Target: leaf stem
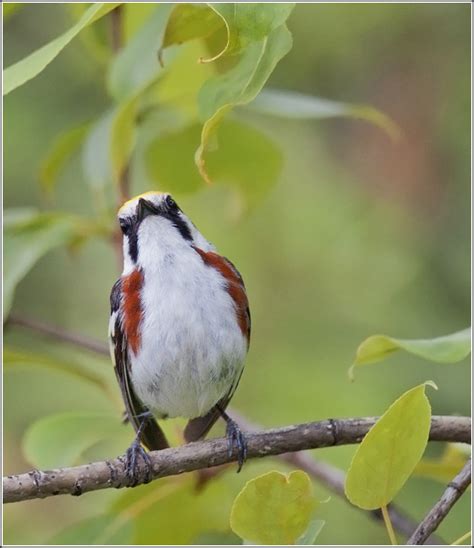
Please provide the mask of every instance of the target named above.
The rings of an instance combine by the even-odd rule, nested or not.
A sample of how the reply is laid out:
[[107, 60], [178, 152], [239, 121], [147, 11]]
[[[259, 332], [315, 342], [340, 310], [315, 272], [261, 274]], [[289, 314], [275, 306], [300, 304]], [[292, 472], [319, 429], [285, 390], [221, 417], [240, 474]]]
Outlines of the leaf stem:
[[389, 514], [388, 510], [386, 505], [385, 505], [381, 507], [381, 510], [384, 522], [392, 545], [398, 545], [398, 544]]
[[451, 545], [461, 545], [463, 542], [471, 537], [471, 531], [469, 531], [463, 535], [452, 543]]

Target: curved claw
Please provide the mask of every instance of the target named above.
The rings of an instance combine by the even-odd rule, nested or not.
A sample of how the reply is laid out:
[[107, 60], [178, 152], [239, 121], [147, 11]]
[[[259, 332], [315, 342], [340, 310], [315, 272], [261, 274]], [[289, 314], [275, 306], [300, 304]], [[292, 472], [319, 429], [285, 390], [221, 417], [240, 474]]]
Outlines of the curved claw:
[[243, 433], [240, 429], [236, 422], [229, 418], [227, 421], [226, 434], [227, 439], [228, 443], [228, 454], [231, 458], [234, 452], [234, 447], [237, 451], [238, 465], [237, 474], [241, 471], [243, 465], [247, 457], [247, 441]]
[[149, 456], [138, 440], [135, 440], [128, 449], [126, 453], [126, 476], [128, 480], [128, 485], [132, 487], [136, 486], [140, 478], [140, 467], [138, 463], [138, 457], [140, 457], [144, 463], [144, 473], [145, 471], [144, 483], [148, 483], [152, 480], [153, 472], [152, 464]]

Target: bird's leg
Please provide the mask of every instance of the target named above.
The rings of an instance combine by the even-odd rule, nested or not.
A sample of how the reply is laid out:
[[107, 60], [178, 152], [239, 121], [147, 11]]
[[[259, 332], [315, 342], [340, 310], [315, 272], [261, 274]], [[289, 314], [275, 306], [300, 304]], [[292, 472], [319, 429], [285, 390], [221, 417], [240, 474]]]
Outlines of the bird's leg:
[[241, 469], [247, 457], [247, 441], [243, 433], [236, 422], [222, 409], [217, 404], [217, 408], [222, 417], [226, 422], [226, 435], [228, 443], [228, 453], [230, 458], [234, 452], [234, 448], [237, 450], [238, 464], [237, 474]]
[[126, 456], [126, 475], [129, 482], [129, 486], [133, 487], [137, 485], [139, 477], [138, 457], [141, 457], [145, 465], [145, 474], [144, 483], [149, 483], [152, 479], [152, 464], [148, 454], [141, 444], [141, 436], [146, 423], [152, 416], [151, 412], [144, 412], [136, 417], [142, 420], [136, 434], [136, 436], [130, 447], [127, 449]]

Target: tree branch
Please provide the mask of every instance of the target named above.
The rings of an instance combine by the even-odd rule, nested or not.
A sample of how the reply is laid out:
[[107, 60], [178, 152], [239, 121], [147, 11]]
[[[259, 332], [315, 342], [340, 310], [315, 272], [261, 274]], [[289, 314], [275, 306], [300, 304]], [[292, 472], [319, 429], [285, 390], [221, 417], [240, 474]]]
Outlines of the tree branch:
[[[111, 460], [74, 467], [41, 472], [35, 471], [19, 475], [4, 477], [3, 482], [4, 502], [13, 502], [62, 494], [80, 495], [85, 492], [114, 487], [118, 488], [127, 487], [127, 483], [123, 456]], [[256, 458], [316, 448], [359, 443], [377, 419], [373, 417], [351, 419], [331, 419], [247, 434], [248, 446], [248, 458]], [[235, 461], [236, 455], [229, 456], [225, 437], [206, 441], [191, 443], [180, 447], [151, 452], [149, 454], [152, 465], [152, 478], [156, 479], [216, 466]], [[436, 441], [445, 441], [470, 443], [470, 417], [437, 416], [432, 418], [430, 439]], [[142, 464], [140, 476], [145, 479], [145, 471]]]
[[471, 482], [471, 459], [469, 459], [459, 473], [447, 487], [447, 488], [439, 500], [422, 521], [407, 542], [408, 545], [423, 545], [432, 532], [437, 529], [439, 525], [447, 515], [457, 501], [465, 491]]
[[93, 352], [103, 355], [110, 356], [107, 345], [99, 341], [80, 334], [71, 332], [59, 327], [44, 323], [40, 321], [11, 314], [8, 318], [7, 325], [13, 325], [26, 328], [60, 341], [72, 344]]
[[[343, 471], [328, 463], [315, 459], [309, 451], [298, 451], [300, 452], [286, 453], [277, 456], [276, 458], [285, 462], [291, 466], [305, 471], [314, 479], [354, 508], [368, 514], [375, 520], [379, 522], [383, 522], [383, 517], [380, 510], [366, 511], [356, 506], [352, 506], [345, 494], [344, 486], [345, 482], [345, 475]], [[408, 539], [417, 527], [417, 523], [394, 503], [390, 503], [388, 506], [389, 517], [395, 530]], [[256, 425], [251, 423], [244, 417], [239, 414], [234, 410], [230, 410], [230, 414], [238, 423], [242, 427], [247, 431], [255, 431], [260, 428]], [[446, 543], [443, 540], [435, 535], [430, 535], [425, 544], [439, 545]], [[207, 469], [208, 472], [216, 469]]]

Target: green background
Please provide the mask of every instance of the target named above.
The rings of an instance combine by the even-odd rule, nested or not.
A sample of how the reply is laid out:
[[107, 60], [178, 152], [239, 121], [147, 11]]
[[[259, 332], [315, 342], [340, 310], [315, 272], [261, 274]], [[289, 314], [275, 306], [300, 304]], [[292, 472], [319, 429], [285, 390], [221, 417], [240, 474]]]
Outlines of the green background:
[[[405, 389], [431, 378], [440, 390], [428, 393], [435, 414], [470, 414], [469, 368], [467, 360], [457, 365], [435, 365], [401, 353], [382, 364], [358, 371], [355, 383], [348, 383], [346, 372], [362, 339], [377, 332], [404, 338], [429, 338], [460, 330], [469, 325], [470, 167], [470, 7], [464, 4], [297, 5], [288, 22], [294, 41], [293, 50], [277, 65], [268, 85], [349, 102], [370, 104], [390, 115], [402, 129], [403, 137], [396, 145], [380, 130], [359, 120], [293, 121], [240, 114], [278, 142], [284, 153], [285, 166], [279, 181], [258, 207], [239, 215], [239, 196], [232, 188], [203, 186], [196, 194], [174, 196], [205, 236], [238, 266], [246, 282], [253, 318], [252, 342], [246, 368], [232, 406], [250, 420], [269, 427], [325, 418], [381, 414]], [[37, 78], [8, 96], [4, 102], [4, 207], [36, 206], [92, 214], [91, 197], [76, 157], [61, 176], [54, 201], [43, 196], [38, 181], [39, 164], [60, 131], [98, 116], [109, 104], [103, 82], [103, 66], [92, 60], [82, 40], [78, 38]], [[112, 246], [98, 239], [74, 253], [62, 249], [46, 255], [19, 286], [12, 311], [106, 341], [109, 291], [119, 272]], [[199, 494], [194, 494], [191, 477], [174, 489], [170, 479], [126, 493], [136, 499], [162, 488], [166, 494], [130, 525], [135, 543], [205, 542], [210, 531], [227, 529], [231, 502], [249, 477], [283, 465], [268, 459], [247, 465], [239, 476], [230, 470]], [[111, 411], [101, 392], [64, 374], [21, 367], [4, 375], [4, 471], [7, 475], [32, 468], [21, 449], [23, 433], [37, 418], [63, 411]], [[110, 490], [78, 498], [64, 497], [7, 505], [4, 514], [4, 541], [9, 544], [47, 543], [65, 527], [103, 512], [125, 495]], [[5, 22], [5, 66], [11, 65], [70, 26], [70, 15], [65, 6], [27, 5]], [[385, 529], [335, 495], [318, 510], [327, 523], [317, 541], [323, 544], [386, 543]], [[116, 396], [111, 363], [68, 346], [57, 344], [19, 328], [7, 327], [5, 341], [16, 348], [63, 357], [108, 372]], [[396, 499], [416, 519], [421, 519], [444, 489], [441, 483], [413, 477]], [[440, 534], [450, 543], [468, 529], [470, 507], [467, 495], [441, 526]], [[353, 446], [314, 451], [315, 456], [347, 470], [354, 450]], [[120, 442], [97, 444], [82, 459], [108, 457], [125, 449], [131, 431]], [[323, 500], [328, 493], [316, 483], [316, 498]], [[135, 179], [132, 193], [148, 189]], [[431, 445], [430, 454], [439, 453], [442, 447]], [[180, 162], [179, 149], [172, 160]]]

